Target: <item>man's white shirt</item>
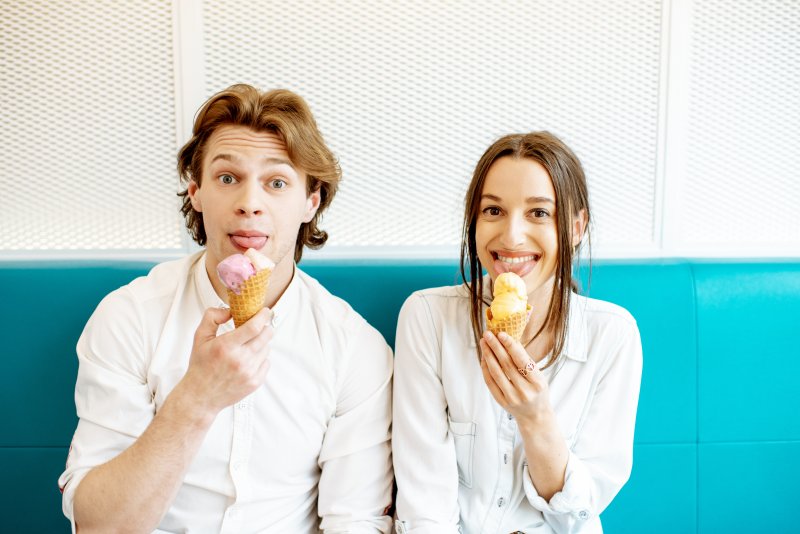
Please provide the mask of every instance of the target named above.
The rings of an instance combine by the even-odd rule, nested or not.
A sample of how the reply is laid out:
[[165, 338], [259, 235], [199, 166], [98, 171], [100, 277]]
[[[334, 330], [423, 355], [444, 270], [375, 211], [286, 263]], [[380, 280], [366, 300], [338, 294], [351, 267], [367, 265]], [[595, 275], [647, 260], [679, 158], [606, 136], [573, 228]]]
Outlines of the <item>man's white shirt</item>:
[[[218, 414], [157, 532], [240, 532], [291, 533], [388, 532], [392, 523], [384, 513], [391, 500], [392, 478], [390, 441], [392, 353], [382, 336], [347, 304], [329, 293], [315, 280], [296, 268], [292, 281], [273, 309], [275, 330], [270, 346], [270, 367], [263, 387]], [[74, 490], [90, 469], [117, 456], [143, 433], [164, 401], [186, 372], [196, 329], [206, 308], [225, 305], [214, 291], [205, 269], [205, 254], [201, 252], [183, 259], [158, 265], [147, 275], [111, 293], [103, 300], [87, 324], [77, 346], [79, 369], [75, 396], [79, 422], [61, 480], [64, 513], [72, 519]], [[219, 328], [219, 335], [233, 329], [232, 320]]]
[[564, 363], [557, 371], [552, 367], [543, 371], [549, 382], [551, 400], [569, 451], [565, 487], [547, 502], [538, 494], [530, 478], [522, 439], [514, 418], [494, 401], [484, 381], [471, 328], [468, 291], [461, 285], [415, 292], [405, 303], [400, 313], [395, 351], [393, 441], [394, 467], [398, 486], [397, 507], [397, 532], [420, 533], [506, 534], [517, 530], [527, 533], [602, 532], [599, 515], [629, 478], [632, 462], [633, 437], [641, 374], [642, 356], [639, 332], [633, 317], [619, 305], [572, 295]]

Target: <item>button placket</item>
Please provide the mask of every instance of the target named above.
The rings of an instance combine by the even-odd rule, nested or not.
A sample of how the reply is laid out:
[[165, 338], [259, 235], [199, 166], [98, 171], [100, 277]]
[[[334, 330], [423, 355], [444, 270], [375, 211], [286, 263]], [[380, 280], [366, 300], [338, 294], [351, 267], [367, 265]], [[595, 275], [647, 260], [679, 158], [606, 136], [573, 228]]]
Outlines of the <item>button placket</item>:
[[493, 531], [500, 527], [504, 516], [508, 508], [509, 497], [511, 493], [513, 482], [513, 465], [511, 465], [512, 455], [509, 451], [513, 451], [516, 438], [516, 427], [513, 417], [510, 413], [506, 413], [505, 417], [501, 417], [500, 422], [498, 436], [498, 450], [502, 452], [500, 470], [497, 484], [493, 499], [494, 504], [489, 513], [489, 521], [491, 525], [487, 525], [487, 531]]

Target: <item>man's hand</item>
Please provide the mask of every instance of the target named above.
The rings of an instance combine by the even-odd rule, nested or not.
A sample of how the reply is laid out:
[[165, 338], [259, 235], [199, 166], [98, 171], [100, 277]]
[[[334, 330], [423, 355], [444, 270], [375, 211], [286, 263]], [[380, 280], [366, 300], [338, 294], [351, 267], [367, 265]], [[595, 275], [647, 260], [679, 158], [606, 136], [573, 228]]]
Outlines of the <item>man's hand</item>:
[[269, 342], [274, 334], [271, 324], [272, 310], [264, 308], [243, 325], [230, 332], [217, 336], [218, 327], [228, 321], [231, 316], [229, 310], [220, 308], [209, 308], [205, 313], [201, 322], [195, 333], [193, 347], [188, 369], [184, 377], [178, 386], [194, 399], [197, 406], [202, 408], [206, 414], [213, 417], [220, 411], [247, 396], [264, 383], [269, 364]]

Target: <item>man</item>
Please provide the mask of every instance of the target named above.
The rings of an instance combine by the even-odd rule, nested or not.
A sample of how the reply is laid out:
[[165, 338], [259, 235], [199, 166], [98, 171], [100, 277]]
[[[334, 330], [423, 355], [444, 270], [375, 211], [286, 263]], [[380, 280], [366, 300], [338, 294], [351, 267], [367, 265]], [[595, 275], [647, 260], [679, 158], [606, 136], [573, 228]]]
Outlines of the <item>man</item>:
[[[325, 144], [308, 107], [300, 97], [284, 89], [263, 93], [247, 85], [235, 85], [212, 97], [198, 112], [192, 137], [179, 153], [178, 169], [185, 185], [183, 211], [191, 234], [206, 249], [187, 258], [158, 265], [146, 276], [106, 296], [90, 319], [78, 343], [79, 370], [75, 396], [79, 421], [64, 474], [59, 478], [65, 514], [80, 533], [121, 531], [132, 532], [389, 532], [392, 477], [390, 450], [391, 351], [381, 336], [344, 302], [333, 296], [296, 266], [305, 245], [318, 249], [328, 237], [316, 224], [334, 196], [341, 175], [337, 162]], [[215, 271], [221, 259], [254, 248], [275, 262], [263, 310], [236, 330], [226, 307], [226, 291]]]

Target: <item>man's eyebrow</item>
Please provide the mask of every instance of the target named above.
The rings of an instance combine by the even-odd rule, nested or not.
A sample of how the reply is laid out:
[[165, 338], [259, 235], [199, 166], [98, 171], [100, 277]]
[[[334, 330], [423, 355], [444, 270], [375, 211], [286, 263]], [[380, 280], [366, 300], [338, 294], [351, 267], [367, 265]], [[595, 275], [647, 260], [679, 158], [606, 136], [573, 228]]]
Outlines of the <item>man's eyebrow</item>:
[[[277, 165], [284, 164], [293, 167], [291, 161], [282, 158], [268, 157], [263, 158], [263, 162], [270, 165]], [[215, 155], [210, 162], [212, 163], [218, 160], [222, 160], [229, 161], [235, 163], [242, 159], [234, 155], [225, 153]]]

